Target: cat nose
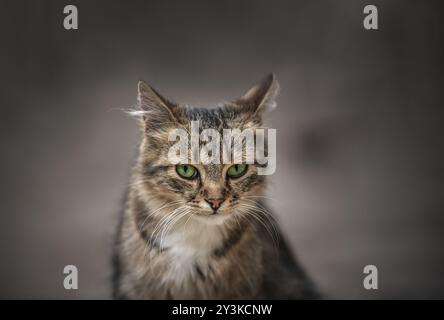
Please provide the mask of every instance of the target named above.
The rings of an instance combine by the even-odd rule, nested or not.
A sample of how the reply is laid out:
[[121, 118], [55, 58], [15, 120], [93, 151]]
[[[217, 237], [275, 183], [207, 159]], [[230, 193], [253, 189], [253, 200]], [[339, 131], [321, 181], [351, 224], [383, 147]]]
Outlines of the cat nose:
[[216, 199], [212, 198], [205, 198], [205, 201], [210, 204], [210, 205], [213, 210], [217, 210], [225, 200], [224, 198], [220, 198]]

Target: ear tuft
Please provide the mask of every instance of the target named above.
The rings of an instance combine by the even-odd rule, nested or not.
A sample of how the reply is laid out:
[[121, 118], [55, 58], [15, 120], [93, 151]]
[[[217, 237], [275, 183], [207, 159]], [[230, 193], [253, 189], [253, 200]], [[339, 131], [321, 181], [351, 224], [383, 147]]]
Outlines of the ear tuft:
[[154, 89], [143, 81], [138, 81], [138, 104], [144, 119], [147, 124], [159, 124], [163, 122], [172, 122], [176, 121], [174, 114], [174, 112], [176, 105], [165, 98]]
[[160, 94], [153, 88], [143, 81], [138, 81], [138, 99], [139, 105], [143, 110], [147, 109], [148, 110], [153, 107], [163, 107], [167, 109], [173, 108], [174, 104], [169, 101]]
[[266, 112], [270, 111], [276, 108], [277, 105], [275, 100], [279, 92], [279, 84], [274, 75], [275, 74], [269, 74], [258, 83], [249, 90], [240, 98], [235, 102], [247, 107], [249, 111], [254, 113], [254, 114]]

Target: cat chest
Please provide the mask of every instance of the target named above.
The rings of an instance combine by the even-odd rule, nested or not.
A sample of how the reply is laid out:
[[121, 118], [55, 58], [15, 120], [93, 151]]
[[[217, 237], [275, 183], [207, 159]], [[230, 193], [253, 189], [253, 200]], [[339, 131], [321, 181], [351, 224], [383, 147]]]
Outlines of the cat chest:
[[210, 280], [214, 274], [214, 269], [217, 263], [214, 253], [219, 246], [223, 243], [223, 239], [221, 235], [216, 232], [210, 235], [202, 232], [196, 233], [186, 235], [178, 233], [173, 233], [165, 237], [164, 242], [166, 248], [169, 248], [162, 253], [165, 255], [165, 270], [164, 277], [167, 277], [169, 281], [173, 281], [180, 284], [185, 284], [190, 281], [193, 282], [205, 280]]

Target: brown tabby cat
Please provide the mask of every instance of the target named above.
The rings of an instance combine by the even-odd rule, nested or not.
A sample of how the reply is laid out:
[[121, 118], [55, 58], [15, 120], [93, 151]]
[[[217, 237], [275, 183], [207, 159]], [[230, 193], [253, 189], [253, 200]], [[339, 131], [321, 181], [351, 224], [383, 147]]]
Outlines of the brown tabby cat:
[[192, 108], [175, 104], [169, 101], [143, 82], [139, 82], [139, 113], [144, 132], [137, 164], [134, 169], [125, 206], [118, 229], [114, 259], [114, 297], [125, 299], [282, 299], [316, 298], [317, 294], [311, 283], [293, 257], [284, 241], [279, 236], [273, 243], [272, 230], [278, 232], [271, 214], [263, 202], [264, 197], [265, 177], [257, 174], [257, 165], [238, 164], [172, 165], [168, 159], [168, 151], [171, 143], [168, 139], [169, 130], [176, 128], [189, 129], [191, 120], [200, 120], [200, 130], [211, 128], [221, 131], [225, 128], [256, 128], [262, 126], [262, 113], [274, 107], [279, 84], [271, 74], [237, 100], [212, 109]]

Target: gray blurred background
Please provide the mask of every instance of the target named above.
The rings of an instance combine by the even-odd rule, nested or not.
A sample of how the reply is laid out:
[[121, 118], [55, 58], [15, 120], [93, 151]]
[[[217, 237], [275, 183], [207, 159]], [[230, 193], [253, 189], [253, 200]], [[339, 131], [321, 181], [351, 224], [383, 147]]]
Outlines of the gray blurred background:
[[[267, 73], [274, 71], [281, 85], [278, 109], [268, 117], [268, 124], [278, 130], [278, 166], [270, 184], [270, 196], [276, 199], [272, 203], [286, 237], [321, 290], [330, 298], [444, 298], [444, 199], [442, 63], [443, 51], [442, 12], [437, 1], [254, 1], [22, 1], [1, 1], [0, 10], [0, 139], [1, 150], [0, 231], [0, 298], [110, 298], [110, 257], [113, 232], [140, 135], [135, 122], [119, 110], [136, 103], [136, 82], [143, 78], [172, 100], [204, 106], [236, 98]], [[63, 6], [74, 3], [79, 8], [79, 30], [67, 32], [63, 27]], [[79, 268], [79, 291], [65, 291], [62, 285], [64, 265], [73, 264]], [[379, 290], [367, 291], [362, 287], [363, 267], [369, 263], [379, 268]], [[365, 4], [375, 4], [379, 10], [379, 31], [365, 31], [362, 25]]]

